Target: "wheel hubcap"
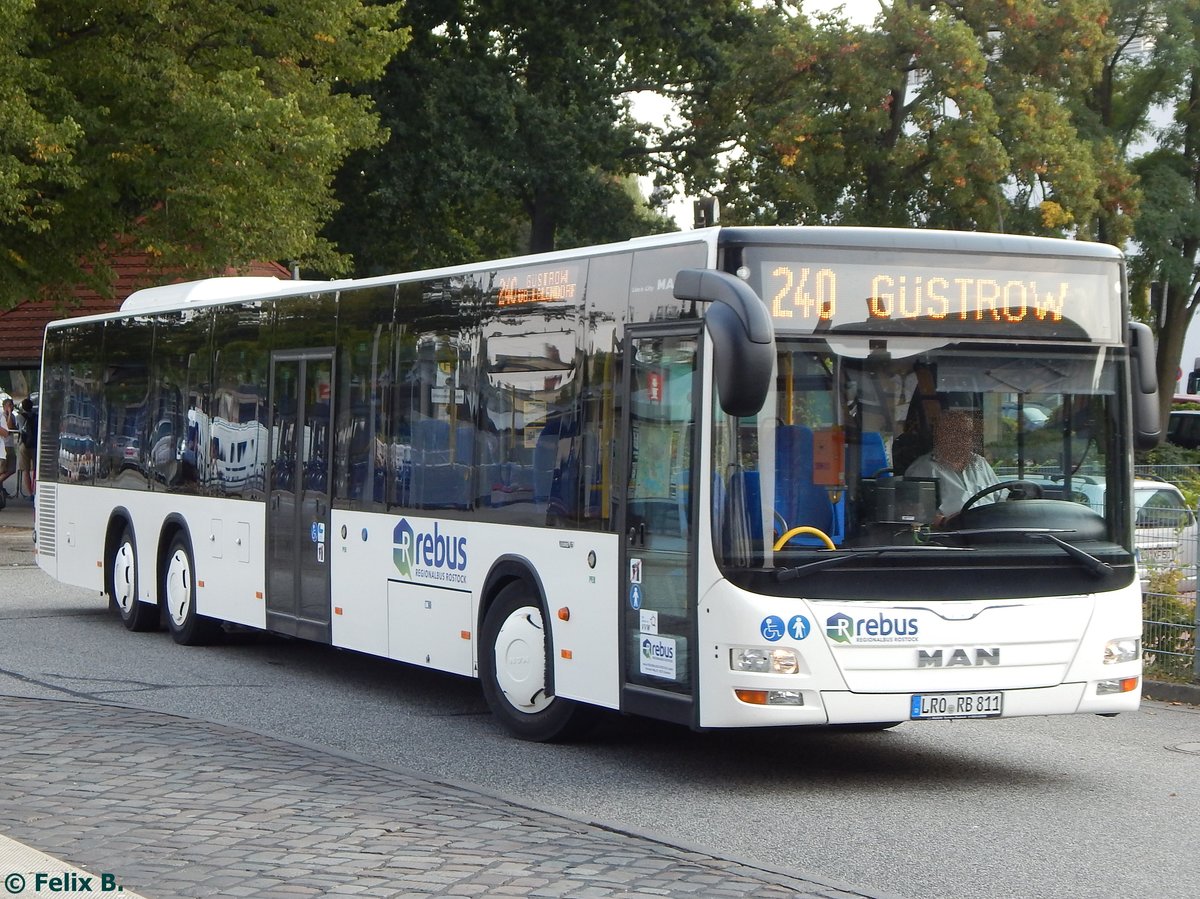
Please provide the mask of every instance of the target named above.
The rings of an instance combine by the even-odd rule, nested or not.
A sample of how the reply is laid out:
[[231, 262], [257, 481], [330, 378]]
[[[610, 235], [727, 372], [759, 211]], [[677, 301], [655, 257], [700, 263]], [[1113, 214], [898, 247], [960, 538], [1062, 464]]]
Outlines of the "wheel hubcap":
[[534, 714], [547, 708], [552, 702], [545, 689], [545, 647], [543, 623], [540, 611], [537, 607], [523, 607], [510, 614], [499, 629], [495, 645], [495, 661], [497, 682], [508, 702], [517, 710], [527, 714]]
[[127, 616], [133, 608], [133, 604], [137, 601], [135, 585], [136, 581], [136, 562], [134, 550], [131, 544], [127, 542], [121, 545], [114, 556], [113, 565], [113, 585], [114, 599], [123, 615]]
[[166, 577], [166, 591], [167, 605], [170, 619], [176, 627], [182, 627], [186, 622], [190, 608], [192, 582], [189, 562], [186, 553], [178, 549], [171, 555]]

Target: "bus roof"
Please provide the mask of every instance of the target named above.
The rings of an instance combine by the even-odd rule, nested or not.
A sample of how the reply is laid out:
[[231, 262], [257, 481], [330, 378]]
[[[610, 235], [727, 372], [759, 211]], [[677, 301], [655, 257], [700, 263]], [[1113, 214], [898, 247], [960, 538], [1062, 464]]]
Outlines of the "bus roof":
[[715, 226], [707, 228], [651, 235], [608, 244], [478, 262], [356, 279], [330, 280], [284, 280], [273, 277], [234, 276], [210, 278], [143, 289], [129, 295], [118, 312], [85, 317], [89, 319], [220, 304], [239, 300], [266, 299], [333, 289], [363, 288], [434, 277], [446, 277], [494, 267], [509, 267], [602, 255], [643, 246], [667, 246], [692, 242], [726, 246], [760, 244], [909, 249], [930, 251], [1105, 258], [1117, 261], [1124, 256], [1118, 248], [1099, 243], [1056, 238], [976, 232], [962, 232], [922, 229], [829, 226]]
[[317, 281], [285, 280], [270, 276], [226, 276], [171, 284], [143, 289], [133, 292], [125, 299], [120, 308], [120, 312], [140, 312], [172, 309], [195, 304], [205, 304], [252, 297], [273, 296], [287, 291], [319, 285], [324, 287], [333, 282]]

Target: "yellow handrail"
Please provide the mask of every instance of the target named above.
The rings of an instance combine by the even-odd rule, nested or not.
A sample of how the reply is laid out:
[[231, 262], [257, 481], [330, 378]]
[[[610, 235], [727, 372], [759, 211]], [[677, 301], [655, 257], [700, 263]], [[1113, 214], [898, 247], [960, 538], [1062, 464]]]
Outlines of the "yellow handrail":
[[800, 534], [807, 534], [815, 536], [822, 540], [828, 549], [835, 550], [836, 546], [828, 535], [820, 529], [809, 526], [798, 526], [790, 529], [783, 534], [775, 543], [773, 549], [777, 551], [781, 550], [786, 543], [793, 537]]

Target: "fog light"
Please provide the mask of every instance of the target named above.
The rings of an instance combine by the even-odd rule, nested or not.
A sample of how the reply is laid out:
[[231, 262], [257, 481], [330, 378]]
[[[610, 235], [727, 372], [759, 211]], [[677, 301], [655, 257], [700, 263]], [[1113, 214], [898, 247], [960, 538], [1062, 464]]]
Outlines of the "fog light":
[[1114, 664], [1135, 661], [1140, 658], [1140, 638], [1133, 637], [1111, 640], [1106, 643], [1104, 653], [1104, 664]]
[[795, 651], [786, 648], [744, 647], [735, 647], [730, 650], [730, 664], [732, 670], [742, 672], [788, 674], [797, 674], [800, 669], [799, 657]]
[[800, 706], [804, 705], [803, 695], [800, 691], [790, 690], [772, 690], [768, 692], [768, 705], [777, 705]]
[[1131, 692], [1138, 687], [1139, 681], [1139, 677], [1128, 677], [1126, 678], [1105, 680], [1097, 682], [1097, 695], [1104, 695], [1126, 693]]

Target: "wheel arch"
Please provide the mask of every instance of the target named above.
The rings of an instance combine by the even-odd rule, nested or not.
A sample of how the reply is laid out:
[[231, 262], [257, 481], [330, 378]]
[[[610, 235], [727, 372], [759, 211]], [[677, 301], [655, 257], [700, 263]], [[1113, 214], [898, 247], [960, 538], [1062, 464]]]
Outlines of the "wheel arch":
[[137, 548], [137, 534], [132, 515], [125, 506], [117, 506], [112, 509], [110, 513], [104, 539], [103, 562], [103, 573], [102, 594], [111, 595], [110, 589], [112, 584], [114, 551], [123, 532], [128, 529], [132, 535], [135, 549]]
[[158, 541], [155, 555], [156, 565], [155, 574], [156, 594], [161, 587], [166, 571], [169, 549], [176, 535], [182, 534], [187, 542], [194, 562], [195, 557], [194, 544], [186, 521], [183, 516], [178, 513], [171, 513], [164, 520], [159, 532]]
[[[502, 590], [514, 582], [525, 582], [536, 595], [541, 609], [547, 645], [546, 688], [553, 694], [554, 684], [553, 626], [547, 607], [547, 593], [535, 566], [525, 557], [515, 554], [504, 554], [496, 560], [485, 578], [481, 592], [476, 622], [476, 634], [483, 635], [483, 624], [489, 610]], [[479, 649], [476, 653], [476, 668], [478, 673]]]

